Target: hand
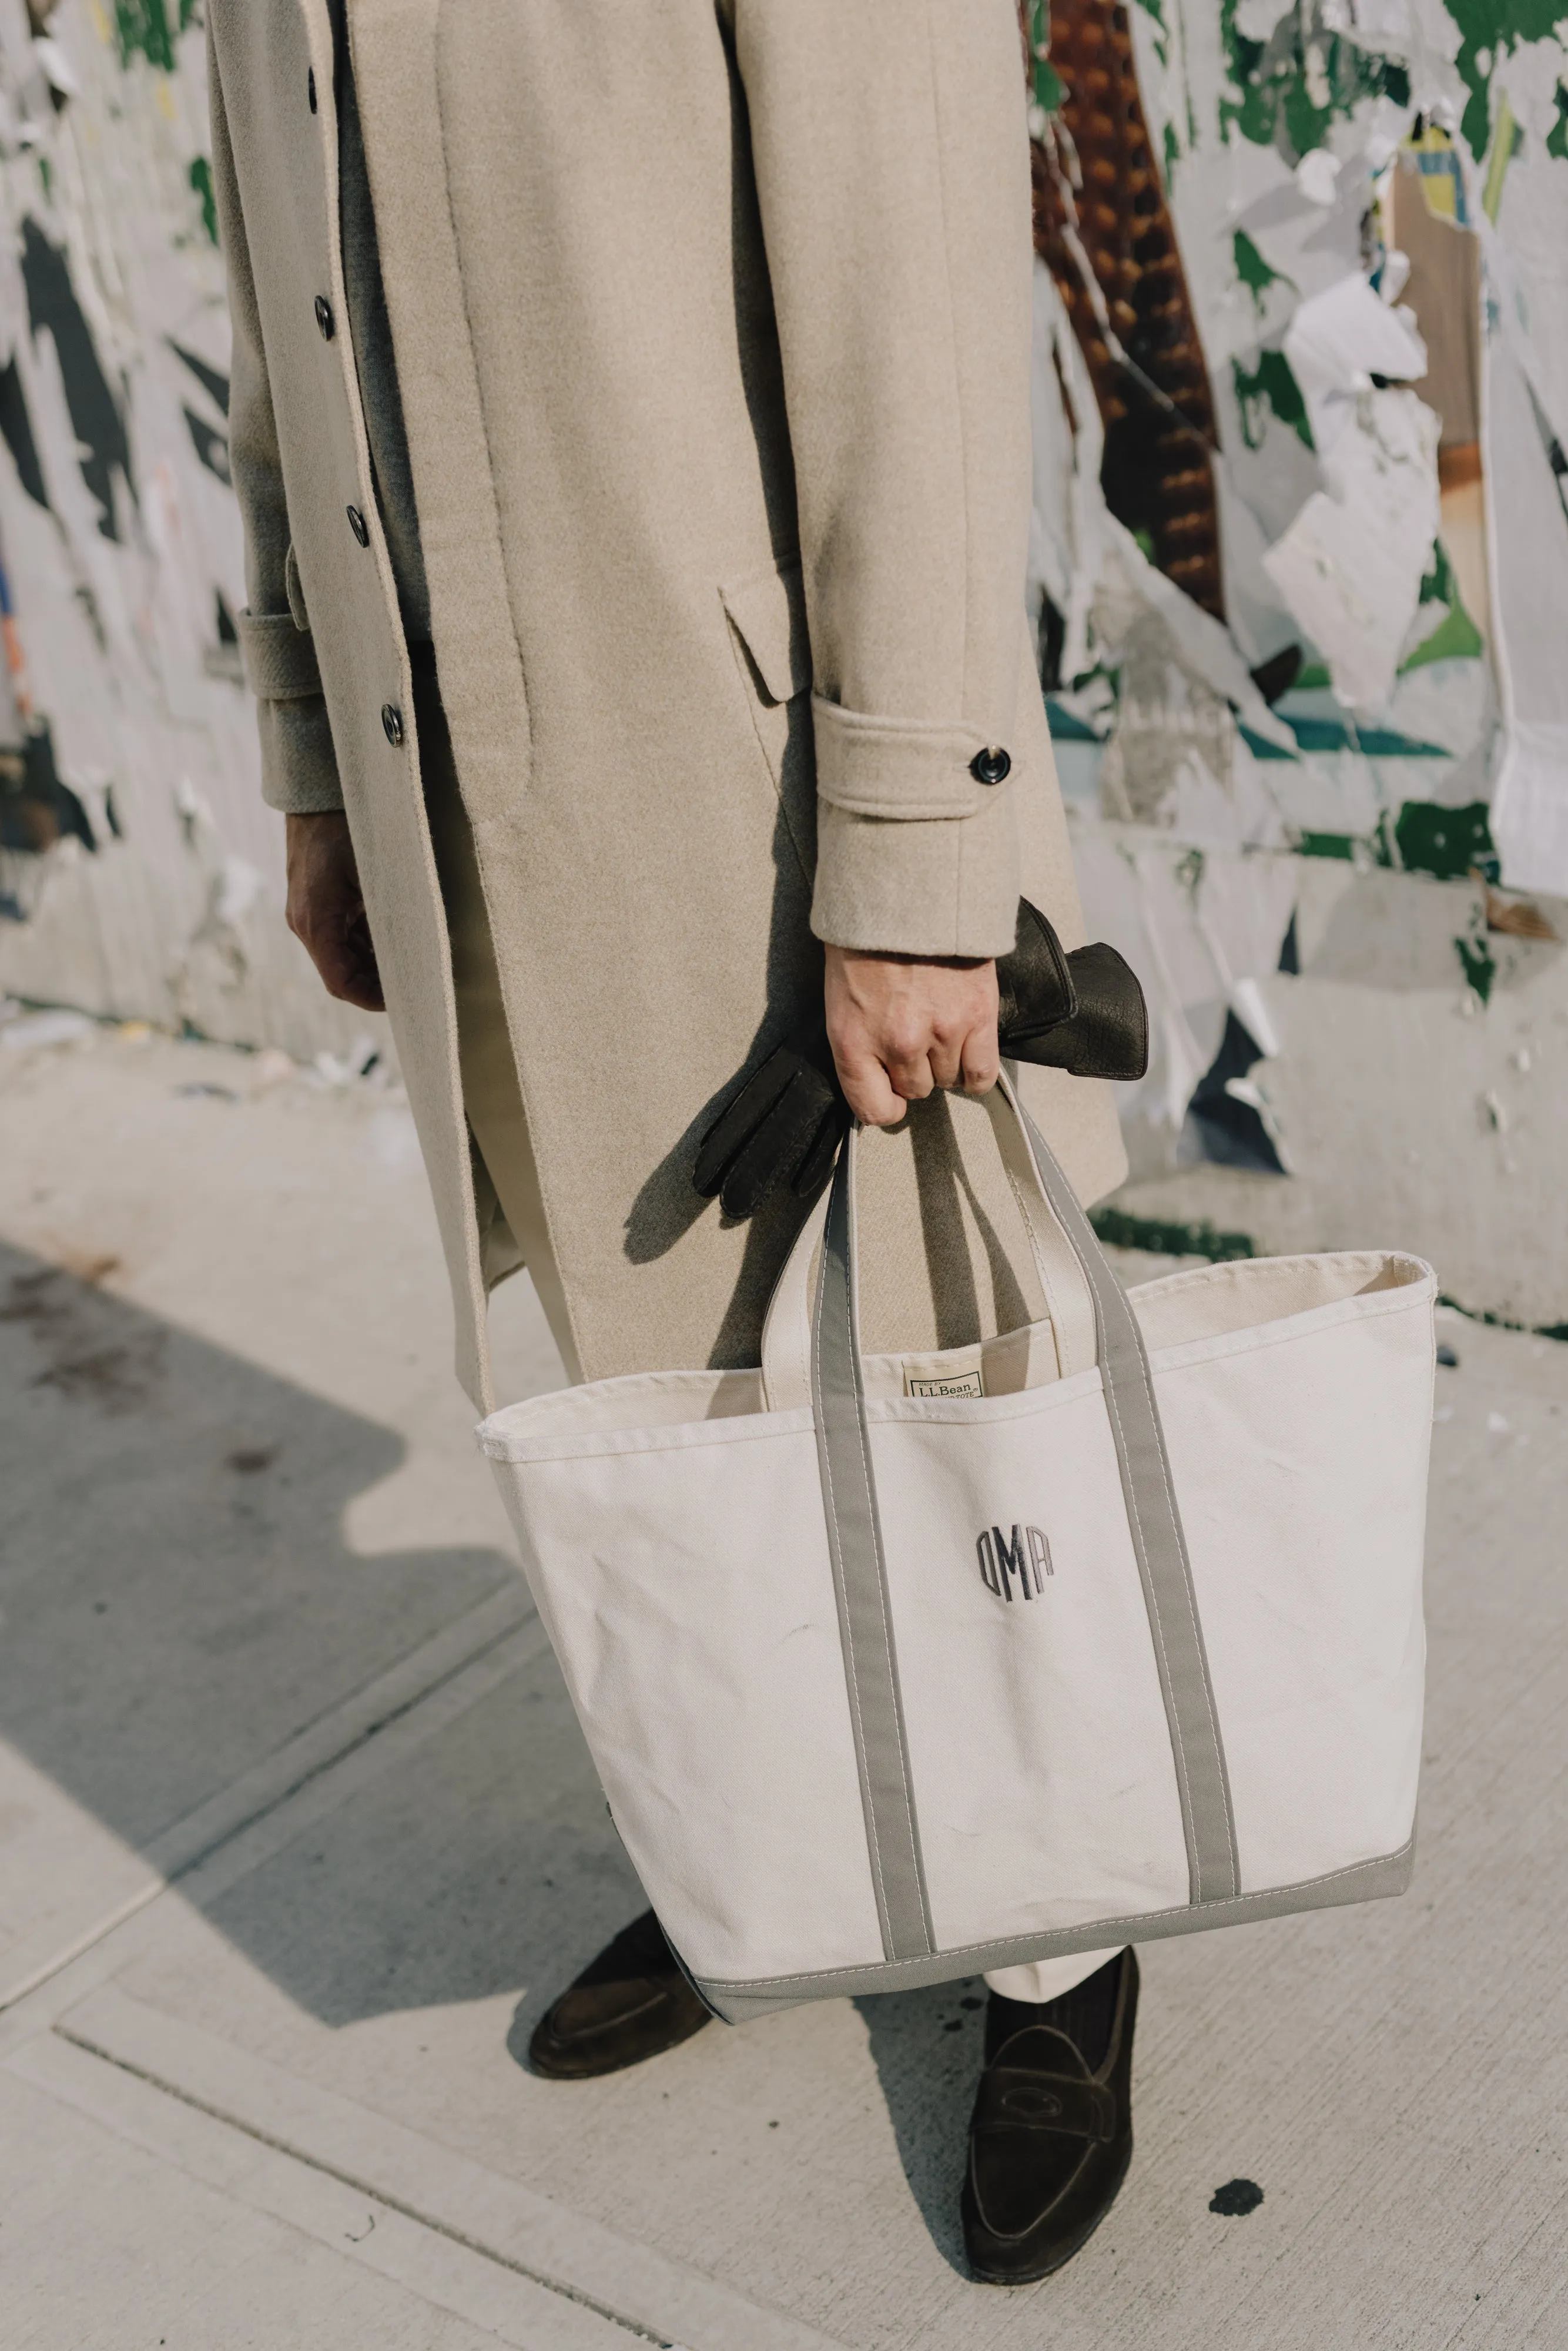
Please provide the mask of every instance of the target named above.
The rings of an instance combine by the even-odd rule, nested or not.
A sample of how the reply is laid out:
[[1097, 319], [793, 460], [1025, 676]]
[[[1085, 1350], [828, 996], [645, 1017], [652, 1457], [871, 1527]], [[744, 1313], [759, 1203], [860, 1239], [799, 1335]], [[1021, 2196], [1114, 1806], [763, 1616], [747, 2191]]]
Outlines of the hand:
[[286, 820], [287, 918], [290, 929], [305, 946], [329, 995], [367, 1010], [383, 1010], [384, 999], [346, 816], [335, 811], [305, 815], [289, 814]]
[[998, 1077], [998, 987], [995, 962], [872, 954], [829, 946], [826, 949], [825, 1003], [829, 1036], [841, 1083], [854, 1116], [873, 1126], [897, 1123], [908, 1101], [925, 1098], [938, 1086], [984, 1093]]

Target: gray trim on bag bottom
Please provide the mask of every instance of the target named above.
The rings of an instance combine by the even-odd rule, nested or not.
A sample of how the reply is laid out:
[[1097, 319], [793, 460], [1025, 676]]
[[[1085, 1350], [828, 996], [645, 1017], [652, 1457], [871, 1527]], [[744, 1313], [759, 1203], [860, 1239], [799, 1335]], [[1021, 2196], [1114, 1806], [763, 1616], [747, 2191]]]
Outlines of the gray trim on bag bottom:
[[1144, 1591], [1171, 1740], [1188, 1858], [1190, 1898], [1194, 1904], [1231, 1899], [1239, 1894], [1239, 1871], [1227, 1766], [1184, 1534], [1141, 1326], [1063, 1173], [1020, 1099], [1014, 1102], [1046, 1198], [1090, 1285], [1097, 1328], [1097, 1353], [1134, 1548]]
[[936, 1950], [919, 1844], [882, 1537], [866, 1424], [852, 1248], [854, 1211], [852, 1148], [846, 1143], [834, 1175], [823, 1238], [812, 1335], [810, 1374], [821, 1479], [873, 1884], [885, 1958], [890, 1961], [920, 1959]]
[[811, 2001], [908, 1990], [1073, 1953], [1280, 1917], [1301, 1911], [1402, 1895], [1408, 1887], [1414, 1866], [1415, 1832], [1397, 1851], [1314, 1878], [1257, 1894], [1235, 1896], [1176, 1908], [1092, 1922], [1078, 1928], [940, 1951], [925, 1958], [743, 1982], [700, 1979], [681, 1968], [714, 2015], [733, 2025]]

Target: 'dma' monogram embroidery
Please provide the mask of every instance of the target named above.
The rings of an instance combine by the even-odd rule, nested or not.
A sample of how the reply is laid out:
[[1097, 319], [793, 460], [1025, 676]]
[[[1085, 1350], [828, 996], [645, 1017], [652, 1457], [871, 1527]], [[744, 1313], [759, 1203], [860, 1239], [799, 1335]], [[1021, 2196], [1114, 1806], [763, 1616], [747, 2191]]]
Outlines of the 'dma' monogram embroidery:
[[977, 1538], [977, 1551], [981, 1576], [988, 1590], [1009, 1603], [1013, 1600], [1012, 1578], [1017, 1577], [1019, 1595], [1027, 1601], [1043, 1591], [1041, 1577], [1054, 1574], [1049, 1544], [1043, 1531], [1033, 1525], [1022, 1527], [1014, 1523], [1009, 1541], [998, 1525], [983, 1531]]

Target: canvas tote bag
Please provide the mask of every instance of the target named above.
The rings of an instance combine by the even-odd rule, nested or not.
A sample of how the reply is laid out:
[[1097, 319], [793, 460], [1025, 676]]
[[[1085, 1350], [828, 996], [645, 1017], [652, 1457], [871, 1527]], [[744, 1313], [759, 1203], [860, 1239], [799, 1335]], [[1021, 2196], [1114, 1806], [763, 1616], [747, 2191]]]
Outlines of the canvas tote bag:
[[1049, 1308], [1048, 1320], [946, 1354], [861, 1358], [856, 1321], [854, 1136], [778, 1284], [758, 1371], [630, 1374], [509, 1406], [482, 1424], [530, 1580], [626, 1849], [683, 1963], [715, 2011], [733, 2022], [807, 2000], [940, 1980], [1042, 1958], [1403, 1891], [1411, 1871], [1425, 1669], [1421, 1578], [1434, 1363], [1432, 1271], [1407, 1255], [1362, 1252], [1214, 1264], [1123, 1291], [1059, 1167], [1005, 1079], [988, 1101]]

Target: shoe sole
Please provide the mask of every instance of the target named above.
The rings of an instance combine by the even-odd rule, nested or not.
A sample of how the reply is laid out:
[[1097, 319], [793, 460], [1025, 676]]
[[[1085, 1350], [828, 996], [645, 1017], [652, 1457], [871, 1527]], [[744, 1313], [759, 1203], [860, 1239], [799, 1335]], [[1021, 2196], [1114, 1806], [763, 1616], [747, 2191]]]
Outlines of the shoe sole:
[[558, 2064], [530, 2044], [528, 2052], [529, 2068], [540, 2077], [555, 2081], [580, 2081], [602, 2078], [646, 2063], [683, 2044], [715, 2020], [706, 2014], [653, 2046], [601, 2064]]

